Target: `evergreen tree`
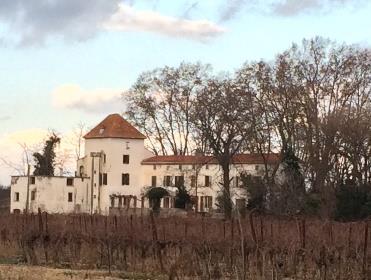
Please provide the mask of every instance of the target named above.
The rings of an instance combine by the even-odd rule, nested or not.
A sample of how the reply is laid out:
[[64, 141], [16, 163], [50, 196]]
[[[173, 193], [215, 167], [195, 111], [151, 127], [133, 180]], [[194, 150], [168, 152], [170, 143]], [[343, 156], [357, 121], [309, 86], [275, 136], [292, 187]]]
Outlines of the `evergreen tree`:
[[37, 152], [33, 154], [33, 155], [35, 162], [35, 166], [34, 175], [43, 176], [53, 176], [54, 174], [54, 161], [56, 156], [55, 152], [55, 148], [58, 143], [60, 143], [60, 138], [54, 133], [46, 140], [42, 153]]
[[188, 192], [184, 186], [177, 186], [178, 189], [176, 193], [175, 202], [175, 208], [178, 208], [185, 209], [187, 205], [191, 202], [191, 198]]

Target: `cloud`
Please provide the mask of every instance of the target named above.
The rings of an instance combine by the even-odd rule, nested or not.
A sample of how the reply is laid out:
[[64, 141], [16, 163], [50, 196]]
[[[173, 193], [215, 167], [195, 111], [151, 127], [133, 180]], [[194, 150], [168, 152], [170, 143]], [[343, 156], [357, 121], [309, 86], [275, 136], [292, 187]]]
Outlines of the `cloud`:
[[328, 12], [336, 8], [341, 7], [345, 5], [356, 6], [367, 2], [364, 0], [299, 0], [301, 1], [293, 0], [284, 0], [280, 1], [276, 1], [271, 5], [271, 9], [272, 13], [282, 16], [294, 16], [303, 13], [314, 12], [312, 11]]
[[182, 18], [187, 18], [185, 19], [189, 18], [193, 10], [196, 10], [199, 5], [199, 2], [193, 2], [192, 4], [187, 6], [185, 10], [183, 12]]
[[4, 116], [0, 116], [0, 121], [6, 121], [11, 119], [11, 116], [6, 115]]
[[119, 6], [119, 11], [110, 18], [104, 25], [105, 28], [109, 30], [120, 31], [139, 31], [157, 33], [172, 37], [180, 37], [192, 39], [205, 42], [224, 33], [226, 30], [212, 22], [207, 20], [191, 20], [163, 15], [154, 11], [138, 11], [129, 5], [121, 4]]
[[223, 22], [231, 20], [237, 16], [241, 11], [248, 10], [248, 11], [260, 14], [267, 14], [281, 16], [295, 16], [301, 14], [315, 12], [330, 12], [334, 10], [345, 6], [348, 8], [358, 8], [363, 4], [367, 3], [367, 0], [224, 0], [219, 12], [219, 22]]
[[41, 43], [50, 36], [59, 35], [67, 39], [81, 40], [85, 40], [95, 35], [99, 29], [103, 21], [118, 10], [118, 6], [119, 0], [65, 0], [61, 1], [57, 0], [34, 0], [30, 1], [18, 0], [7, 0], [1, 1], [0, 10], [0, 20], [19, 36], [20, 45], [25, 45]]
[[7, 37], [0, 38], [0, 42], [7, 43], [12, 42], [22, 46], [42, 44], [50, 37], [59, 37], [67, 40], [82, 41], [89, 39], [93, 37], [100, 32], [109, 30], [124, 31], [141, 31], [152, 32], [160, 34], [204, 41], [212, 37], [219, 35], [224, 32], [224, 29], [207, 20], [189, 20], [181, 18], [166, 16], [154, 11], [139, 11], [134, 9], [132, 1], [126, 0], [124, 4], [122, 0], [34, 0], [30, 1], [20, 0], [6, 0], [1, 2], [0, 7], [0, 22], [6, 27], [7, 33]]
[[123, 110], [123, 104], [121, 99], [122, 91], [118, 90], [110, 89], [100, 89], [88, 90], [84, 89], [77, 85], [62, 85], [54, 90], [52, 93], [52, 105], [57, 108], [77, 109], [85, 111], [91, 113], [100, 113], [115, 112]]
[[235, 17], [238, 12], [247, 4], [247, 1], [245, 0], [227, 0], [225, 4], [222, 8], [221, 11], [219, 18], [220, 23], [221, 22], [228, 21]]

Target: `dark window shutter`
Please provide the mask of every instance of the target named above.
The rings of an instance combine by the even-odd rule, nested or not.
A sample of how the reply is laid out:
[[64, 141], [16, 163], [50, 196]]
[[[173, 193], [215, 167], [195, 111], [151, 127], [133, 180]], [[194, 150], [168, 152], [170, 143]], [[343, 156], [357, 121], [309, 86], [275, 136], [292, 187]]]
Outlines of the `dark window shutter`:
[[108, 178], [107, 177], [107, 173], [103, 173], [103, 185], [107, 185]]
[[128, 173], [124, 173], [123, 175], [122, 173], [122, 185], [130, 185], [130, 180], [129, 175]]

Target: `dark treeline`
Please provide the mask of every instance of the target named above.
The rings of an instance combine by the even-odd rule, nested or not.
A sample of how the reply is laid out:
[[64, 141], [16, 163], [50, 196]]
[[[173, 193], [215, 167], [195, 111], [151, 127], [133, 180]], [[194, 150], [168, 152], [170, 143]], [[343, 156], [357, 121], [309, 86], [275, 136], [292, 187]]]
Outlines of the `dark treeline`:
[[233, 74], [214, 75], [210, 65], [182, 63], [179, 67], [165, 67], [141, 74], [127, 96], [127, 117], [147, 135], [153, 152], [157, 154], [191, 154], [197, 152], [214, 155], [218, 160], [223, 171], [221, 183], [224, 209], [228, 216], [232, 210], [229, 168], [233, 155], [240, 152], [260, 153], [265, 160], [270, 153], [280, 153], [280, 164], [272, 168], [266, 163], [264, 179], [252, 182], [250, 178], [241, 176], [250, 194], [249, 207], [282, 214], [292, 214], [298, 211], [343, 219], [363, 218], [371, 214], [371, 172], [369, 158], [371, 151], [370, 93], [371, 77], [371, 49], [335, 43], [321, 38], [315, 38], [296, 45], [277, 55], [274, 61], [247, 62]]

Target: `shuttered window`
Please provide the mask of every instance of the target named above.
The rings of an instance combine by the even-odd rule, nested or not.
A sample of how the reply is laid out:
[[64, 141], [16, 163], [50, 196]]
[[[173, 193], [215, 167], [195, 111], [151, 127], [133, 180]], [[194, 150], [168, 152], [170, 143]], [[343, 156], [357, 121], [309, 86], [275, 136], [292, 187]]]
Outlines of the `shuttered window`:
[[164, 176], [164, 186], [171, 186], [171, 176]]
[[129, 155], [123, 155], [123, 164], [129, 164]]
[[184, 176], [175, 176], [175, 186], [177, 187], [184, 186]]
[[157, 183], [157, 177], [156, 176], [152, 176], [151, 181], [151, 185], [152, 187], [156, 187]]
[[130, 177], [128, 173], [124, 173], [123, 175], [122, 173], [122, 185], [129, 185], [130, 183]]
[[210, 187], [211, 185], [211, 176], [205, 176], [205, 187]]
[[107, 185], [108, 181], [108, 178], [107, 173], [103, 173], [102, 183], [103, 185]]

